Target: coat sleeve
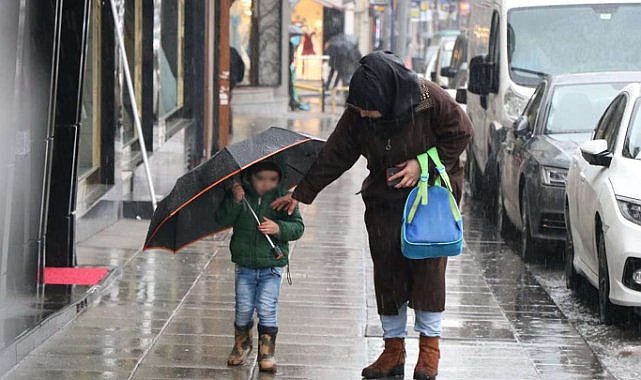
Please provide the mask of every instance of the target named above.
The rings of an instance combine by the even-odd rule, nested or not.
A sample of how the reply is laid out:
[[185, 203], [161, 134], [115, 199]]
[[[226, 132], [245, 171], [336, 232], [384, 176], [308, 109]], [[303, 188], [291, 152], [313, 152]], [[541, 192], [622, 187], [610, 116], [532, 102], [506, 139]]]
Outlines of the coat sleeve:
[[440, 157], [449, 172], [458, 169], [459, 159], [469, 143], [473, 134], [473, 127], [470, 119], [460, 106], [451, 96], [437, 85], [430, 83], [429, 88], [434, 102], [434, 106], [430, 122], [436, 141], [436, 146]]
[[243, 205], [240, 203], [236, 203], [231, 197], [227, 196], [223, 202], [223, 204], [216, 213], [215, 218], [217, 223], [223, 226], [228, 227], [232, 227], [236, 222], [243, 209]]
[[296, 208], [292, 215], [287, 215], [282, 219], [278, 220], [277, 223], [279, 226], [280, 232], [278, 236], [278, 240], [285, 242], [293, 241], [297, 240], [301, 238], [304, 232], [304, 223], [298, 208]]
[[339, 177], [356, 163], [360, 155], [360, 151], [355, 139], [353, 130], [354, 126], [354, 111], [348, 108], [344, 112], [335, 129], [326, 142], [317, 159], [295, 189], [293, 194], [293, 198], [305, 204], [311, 204], [319, 192]]

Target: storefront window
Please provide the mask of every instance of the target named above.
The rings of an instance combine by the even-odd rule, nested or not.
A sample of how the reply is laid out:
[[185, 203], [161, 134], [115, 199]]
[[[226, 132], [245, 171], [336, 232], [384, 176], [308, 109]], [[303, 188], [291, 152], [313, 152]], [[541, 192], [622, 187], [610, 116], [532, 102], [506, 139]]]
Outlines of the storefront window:
[[238, 51], [245, 65], [245, 74], [242, 82], [238, 84], [245, 85], [250, 84], [250, 73], [252, 60], [250, 59], [251, 51], [252, 14], [253, 4], [253, 0], [235, 0], [230, 9], [230, 45]]
[[317, 80], [322, 78], [323, 62], [320, 58], [323, 53], [323, 19], [324, 13], [323, 6], [319, 3], [312, 0], [301, 0], [294, 8], [292, 14], [292, 24], [297, 25], [303, 34], [301, 37], [301, 42], [296, 52], [297, 78], [303, 80]]
[[[132, 78], [138, 109], [140, 109], [142, 62], [142, 2], [129, 0], [124, 2], [122, 9], [123, 14], [121, 16], [124, 21], [124, 39], [129, 68]], [[122, 137], [123, 147], [132, 146], [133, 149], [139, 150], [136, 143], [137, 135], [134, 124], [132, 106], [130, 100], [122, 67], [118, 69], [119, 77], [119, 99], [122, 106]], [[119, 59], [117, 65], [122, 66], [122, 60]]]
[[158, 80], [159, 84], [158, 117], [161, 118], [171, 114], [183, 105], [183, 56], [184, 34], [184, 0], [161, 0], [160, 12], [155, 21], [155, 31], [156, 37], [159, 42], [157, 50]]
[[87, 52], [83, 82], [83, 89], [81, 115], [78, 174], [79, 178], [85, 177], [91, 174], [99, 167], [100, 157], [100, 91], [101, 87], [100, 82], [100, 45], [101, 41], [100, 30], [100, 14], [99, 10], [100, 4], [100, 0], [92, 0], [92, 12], [95, 16], [91, 21], [89, 27], [87, 46]]
[[278, 0], [235, 0], [230, 7], [230, 45], [238, 51], [245, 64], [245, 73], [242, 84], [256, 86], [274, 86], [281, 83], [281, 53], [282, 43], [281, 38], [282, 16], [281, 12], [282, 2]]

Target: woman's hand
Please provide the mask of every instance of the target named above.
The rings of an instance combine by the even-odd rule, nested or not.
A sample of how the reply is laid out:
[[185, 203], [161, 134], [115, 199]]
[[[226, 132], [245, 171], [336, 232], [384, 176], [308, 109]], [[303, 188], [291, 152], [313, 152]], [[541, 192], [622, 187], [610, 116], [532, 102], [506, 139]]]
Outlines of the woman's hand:
[[420, 165], [417, 159], [411, 159], [395, 166], [397, 167], [403, 169], [388, 179], [389, 182], [393, 182], [398, 179], [401, 179], [399, 183], [394, 187], [397, 189], [413, 187], [416, 185], [420, 177], [421, 171]]
[[258, 230], [262, 233], [268, 235], [277, 235], [280, 233], [280, 229], [278, 224], [272, 220], [267, 218], [262, 218], [265, 220], [258, 226]]
[[237, 203], [241, 203], [245, 195], [245, 193], [243, 187], [238, 182], [234, 182], [232, 186], [231, 190], [233, 194], [234, 201]]
[[288, 215], [292, 215], [297, 206], [298, 206], [299, 202], [293, 198], [291, 193], [290, 193], [277, 199], [270, 204], [272, 208], [277, 211], [282, 211], [287, 210]]

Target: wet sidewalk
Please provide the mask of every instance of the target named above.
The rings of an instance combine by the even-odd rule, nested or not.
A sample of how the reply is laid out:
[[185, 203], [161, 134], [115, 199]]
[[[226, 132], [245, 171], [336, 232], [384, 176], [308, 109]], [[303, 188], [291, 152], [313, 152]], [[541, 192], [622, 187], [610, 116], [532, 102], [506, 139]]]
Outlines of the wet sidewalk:
[[[105, 291], [100, 301], [34, 351], [14, 370], [5, 376], [9, 379], [176, 379], [267, 379], [272, 377], [256, 373], [255, 362], [238, 369], [229, 369], [224, 362], [233, 342], [234, 268], [229, 259], [227, 233], [194, 244], [177, 255], [160, 252], [138, 252], [146, 231], [146, 222], [124, 220], [82, 243], [79, 252], [80, 264], [108, 264], [122, 266], [122, 278]], [[465, 210], [466, 226], [466, 252], [460, 257], [450, 260], [447, 272], [448, 294], [442, 345], [441, 379], [604, 379], [611, 378], [601, 367], [591, 350], [517, 257], [496, 235], [485, 219], [476, 213], [474, 204], [468, 203]], [[280, 326], [277, 349], [279, 372], [276, 379], [359, 379], [361, 369], [377, 356], [382, 347], [381, 331], [373, 295], [372, 272], [363, 220], [363, 206], [359, 197], [354, 196], [366, 171], [361, 161], [357, 166], [323, 192], [313, 205], [303, 208], [307, 234], [293, 248], [292, 267], [293, 286], [283, 285], [279, 314]], [[408, 342], [407, 378], [411, 378], [417, 354], [418, 339], [414, 332]], [[311, 133], [323, 135], [331, 131], [331, 123], [319, 123]]]

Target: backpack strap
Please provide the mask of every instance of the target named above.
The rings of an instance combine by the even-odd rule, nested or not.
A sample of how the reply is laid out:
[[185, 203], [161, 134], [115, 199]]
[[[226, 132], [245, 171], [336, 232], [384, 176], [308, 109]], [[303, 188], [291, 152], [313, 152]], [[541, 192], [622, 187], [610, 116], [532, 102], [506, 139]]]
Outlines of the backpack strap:
[[438, 176], [435, 181], [435, 186], [442, 186], [444, 184], [448, 190], [450, 207], [452, 214], [457, 221], [463, 220], [457, 203], [454, 197], [450, 179], [445, 167], [440, 159], [436, 147], [432, 147], [425, 153], [421, 154], [417, 157], [421, 170], [421, 176], [417, 186], [418, 192], [413, 204], [408, 214], [407, 222], [411, 224], [414, 218], [419, 205], [427, 206], [428, 202], [429, 160], [431, 159], [435, 166], [438, 172]]
[[436, 147], [431, 147], [427, 152], [427, 154], [434, 163], [435, 167], [439, 174], [439, 176], [436, 180], [435, 184], [441, 187], [443, 182], [446, 188], [451, 192], [453, 192], [450, 179], [448, 173], [447, 175], [446, 169], [440, 158]]

